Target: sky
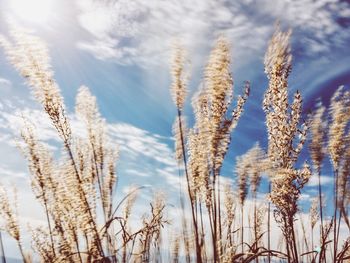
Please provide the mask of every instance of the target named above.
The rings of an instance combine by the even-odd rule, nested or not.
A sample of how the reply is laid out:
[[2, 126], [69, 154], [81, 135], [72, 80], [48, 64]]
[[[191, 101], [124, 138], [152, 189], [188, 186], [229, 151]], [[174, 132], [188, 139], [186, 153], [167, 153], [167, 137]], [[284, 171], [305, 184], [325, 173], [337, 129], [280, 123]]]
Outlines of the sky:
[[[185, 112], [191, 127], [193, 120], [190, 98], [201, 84], [208, 55], [218, 36], [225, 35], [232, 45], [232, 71], [234, 82], [234, 94], [241, 94], [245, 79], [251, 81], [251, 93], [242, 116], [234, 133], [223, 171], [223, 177], [235, 181], [234, 167], [235, 157], [244, 153], [258, 141], [266, 149], [267, 138], [264, 115], [261, 105], [263, 96], [268, 84], [264, 71], [263, 60], [268, 41], [274, 31], [276, 20], [284, 30], [293, 29], [292, 40], [293, 68], [289, 82], [290, 94], [298, 90], [302, 93], [304, 116], [312, 109], [318, 99], [327, 105], [332, 94], [341, 84], [350, 89], [350, 2], [337, 0], [300, 0], [294, 1], [242, 0], [232, 1], [210, 0], [146, 0], [59, 0], [0, 0], [0, 34], [7, 35], [9, 18], [25, 27], [47, 43], [52, 60], [52, 66], [75, 131], [79, 134], [82, 129], [74, 114], [75, 96], [80, 85], [86, 85], [96, 97], [102, 115], [108, 123], [108, 130], [112, 140], [119, 148], [120, 156], [117, 166], [119, 181], [118, 191], [124, 195], [129, 184], [149, 186], [142, 197], [146, 199], [150, 192], [160, 189], [166, 190], [170, 204], [178, 191], [178, 170], [173, 154], [172, 126], [176, 113], [169, 90], [171, 84], [170, 59], [173, 42], [178, 41], [185, 47], [189, 65], [189, 97], [186, 102]], [[40, 131], [40, 138], [48, 144], [53, 151], [59, 151], [58, 144], [59, 139], [24, 81], [8, 62], [2, 50], [0, 50], [0, 155], [2, 159], [0, 166], [0, 183], [7, 185], [15, 184], [18, 188], [20, 209], [23, 221], [42, 220], [34, 211], [41, 211], [31, 196], [27, 166], [15, 144], [21, 125], [21, 115], [29, 116]], [[317, 178], [313, 177], [303, 193], [302, 202], [307, 207], [310, 197], [316, 194]], [[331, 192], [331, 168], [326, 160], [322, 176], [322, 181], [326, 194]], [[302, 163], [307, 157], [305, 150], [300, 157]], [[10, 254], [15, 256], [16, 250], [9, 246]], [[266, 183], [259, 190], [266, 193]]]

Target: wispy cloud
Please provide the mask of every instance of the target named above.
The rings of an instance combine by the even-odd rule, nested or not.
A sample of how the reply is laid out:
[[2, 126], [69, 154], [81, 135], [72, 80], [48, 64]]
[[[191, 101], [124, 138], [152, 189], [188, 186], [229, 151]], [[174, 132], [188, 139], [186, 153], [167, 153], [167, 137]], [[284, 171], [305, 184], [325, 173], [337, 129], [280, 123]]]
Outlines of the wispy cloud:
[[6, 86], [7, 86], [7, 87], [12, 85], [12, 82], [10, 80], [0, 77], [0, 88]]
[[[139, 185], [152, 184], [154, 188], [165, 186], [162, 184], [168, 182], [170, 187], [174, 182], [170, 180], [160, 180], [164, 175], [162, 170], [166, 171], [169, 178], [178, 177], [177, 166], [171, 146], [173, 142], [172, 138], [168, 138], [155, 134], [149, 132], [126, 123], [112, 123], [107, 125], [107, 133], [109, 134], [111, 146], [118, 147], [120, 154], [120, 160], [117, 164], [117, 171], [120, 176], [122, 185], [125, 182]], [[39, 109], [25, 107], [13, 109], [8, 105], [4, 104], [4, 108], [0, 112], [0, 146], [8, 152], [11, 151], [16, 152], [20, 157], [20, 153], [16, 147], [16, 140], [20, 138], [20, 131], [23, 126], [24, 119], [27, 119], [34, 124], [38, 131], [38, 136], [55, 154], [60, 155], [60, 139], [51, 124], [51, 122], [45, 114]], [[70, 115], [73, 133], [80, 137], [86, 137], [85, 127], [74, 115]], [[21, 175], [26, 174], [26, 162], [22, 159], [18, 159], [22, 161], [21, 170]], [[15, 170], [19, 170], [14, 167], [6, 167], [7, 175], [11, 174]], [[5, 168], [0, 167], [0, 172], [5, 170]]]
[[[252, 35], [243, 37], [253, 26], [247, 14], [241, 14], [236, 6], [228, 6], [224, 3], [212, 0], [206, 1], [197, 0], [193, 1], [133, 1], [109, 1], [104, 3], [84, 0], [80, 2], [81, 13], [79, 19], [80, 25], [92, 34], [93, 40], [89, 42], [79, 42], [77, 46], [91, 52], [100, 59], [114, 58], [117, 63], [130, 63], [134, 62], [144, 65], [154, 64], [168, 59], [168, 52], [174, 38], [178, 38], [191, 50], [206, 49], [211, 45], [210, 40], [224, 31], [236, 39], [241, 39], [234, 44], [241, 45], [242, 40], [249, 38], [260, 39]], [[263, 25], [254, 33], [259, 35], [266, 32]], [[258, 44], [247, 46], [254, 49]]]
[[[333, 182], [333, 177], [329, 176], [324, 176], [324, 175], [320, 177], [321, 186], [322, 185], [327, 185]], [[307, 185], [310, 186], [318, 186], [319, 182], [318, 175], [314, 174], [313, 174], [310, 179]]]
[[134, 169], [126, 169], [125, 172], [129, 174], [134, 175], [141, 177], [149, 177], [152, 175], [146, 172], [142, 172], [138, 170]]
[[191, 50], [207, 50], [212, 40], [219, 34], [225, 34], [233, 43], [238, 57], [248, 59], [252, 52], [256, 52], [266, 45], [266, 41], [273, 29], [273, 24], [277, 20], [299, 32], [302, 37], [298, 39], [304, 52], [311, 54], [318, 54], [327, 50], [333, 45], [344, 45], [344, 40], [349, 39], [349, 30], [340, 22], [346, 20], [350, 11], [350, 7], [347, 2], [331, 0], [316, 1], [308, 0], [296, 1], [281, 1], [273, 4], [269, 1], [244, 0], [236, 1], [202, 1], [198, 0], [190, 1], [162, 1], [158, 0], [146, 1], [105, 1], [79, 0], [80, 9], [79, 20], [82, 27], [90, 33], [92, 37], [91, 41], [79, 41], [78, 47], [88, 51], [100, 59], [114, 59], [118, 63], [137, 63], [142, 65], [163, 62], [167, 57], [167, 53], [174, 37], [178, 38]]

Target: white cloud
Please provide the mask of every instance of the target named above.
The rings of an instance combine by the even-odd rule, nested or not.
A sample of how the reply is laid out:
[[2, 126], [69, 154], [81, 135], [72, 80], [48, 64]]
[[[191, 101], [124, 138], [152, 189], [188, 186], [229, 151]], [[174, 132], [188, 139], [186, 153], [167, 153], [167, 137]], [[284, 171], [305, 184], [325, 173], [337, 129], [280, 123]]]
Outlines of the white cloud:
[[[141, 65], [156, 63], [160, 61], [168, 60], [168, 52], [174, 38], [178, 38], [191, 50], [206, 49], [213, 44], [209, 41], [219, 33], [235, 26], [239, 27], [241, 31], [231, 32], [234, 37], [241, 38], [243, 32], [247, 33], [251, 24], [248, 16], [240, 14], [236, 7], [234, 12], [221, 2], [212, 0], [206, 1], [197, 0], [193, 1], [159, 1], [155, 0], [149, 1], [115, 1], [102, 3], [88, 0], [81, 0], [79, 20], [81, 26], [92, 34], [94, 41], [78, 43], [78, 47], [90, 51], [99, 59], [118, 58], [117, 63], [130, 63], [135, 62], [143, 64]], [[234, 44], [241, 45], [241, 40]]]
[[[13, 85], [11, 81], [9, 79], [3, 78], [0, 75], [0, 96], [5, 97], [12, 92], [12, 89]], [[0, 110], [2, 107], [2, 105], [0, 105]]]
[[[318, 175], [314, 174], [313, 174], [309, 180], [308, 184], [306, 185], [311, 186], [318, 186], [319, 182]], [[321, 179], [321, 185], [325, 185], [329, 184], [333, 182], [333, 178], [330, 176], [324, 176], [322, 175], [320, 179]]]
[[134, 169], [127, 169], [126, 168], [125, 173], [138, 176], [141, 177], [150, 177], [150, 174], [145, 172], [142, 172], [138, 170]]
[[14, 137], [12, 139], [20, 137], [20, 131], [23, 126], [23, 119], [29, 119], [39, 132], [38, 135], [39, 139], [46, 141], [51, 140], [59, 141], [59, 137], [55, 131], [52, 125], [50, 120], [41, 110], [25, 108], [21, 109], [17, 109], [12, 111], [8, 111], [8, 107], [7, 110], [2, 111], [0, 114], [0, 120], [2, 120], [0, 124], [0, 128], [7, 132]]
[[110, 124], [108, 127], [110, 136], [116, 140], [120, 146], [121, 151], [129, 152], [136, 159], [139, 155], [152, 159], [159, 164], [167, 166], [176, 167], [176, 163], [173, 157], [174, 156], [173, 152], [166, 143], [162, 142], [158, 135], [150, 133], [149, 132], [130, 125], [125, 123], [121, 123], [117, 124]]
[[20, 172], [15, 172], [11, 169], [9, 169], [9, 167], [4, 166], [0, 166], [0, 174], [1, 178], [10, 178], [14, 179], [15, 178], [19, 180], [22, 180], [26, 178], [27, 174], [22, 171]]
[[10, 80], [3, 78], [0, 77], [0, 88], [4, 86], [11, 86], [12, 84], [12, 82]]
[[335, 0], [329, 0], [315, 1], [311, 0], [293, 1], [284, 0], [273, 4], [269, 1], [224, 1], [206, 0], [182, 1], [172, 0], [166, 1], [154, 0], [144, 1], [140, 0], [132, 1], [107, 1], [79, 0], [80, 9], [79, 20], [81, 26], [89, 32], [93, 38], [91, 41], [79, 41], [78, 47], [90, 52], [99, 59], [116, 59], [117, 64], [134, 63], [146, 65], [167, 61], [171, 41], [175, 38], [179, 38], [190, 51], [196, 50], [196, 55], [208, 49], [217, 35], [223, 33], [232, 41], [236, 57], [247, 59], [254, 56], [251, 51], [262, 51], [277, 19], [282, 23], [295, 29], [302, 36], [298, 40], [307, 53], [314, 54], [325, 51], [330, 47], [330, 43], [335, 44], [344, 38], [348, 38], [348, 30], [344, 29], [337, 21], [338, 18], [346, 17], [350, 10], [349, 5]]
[[132, 36], [135, 32], [134, 22], [141, 13], [141, 8], [139, 7], [137, 2], [132, 2], [125, 0], [118, 1], [118, 3], [97, 1], [79, 1], [78, 4], [81, 9], [82, 13], [79, 17], [79, 20], [83, 27], [99, 39], [103, 39], [107, 38], [111, 35], [124, 36]]
[[[135, 184], [142, 185], [152, 183], [155, 188], [164, 186], [163, 183], [168, 181], [158, 180], [162, 177], [162, 173], [156, 172], [157, 168], [162, 169], [168, 173], [177, 176], [177, 164], [174, 158], [173, 151], [168, 144], [169, 142], [173, 143], [172, 139], [158, 135], [125, 123], [113, 123], [107, 125], [107, 132], [110, 138], [109, 144], [112, 147], [118, 148], [120, 153], [120, 159], [117, 164], [117, 172], [122, 181]], [[20, 132], [23, 126], [23, 117], [35, 125], [38, 138], [52, 151], [59, 155], [59, 148], [61, 141], [52, 125], [50, 120], [42, 110], [24, 107], [20, 107], [14, 110], [10, 105], [4, 105], [4, 109], [0, 113], [0, 143], [5, 152], [12, 151], [20, 156], [20, 153], [16, 146], [20, 140]], [[75, 135], [82, 138], [86, 137], [86, 131], [83, 123], [78, 120], [75, 115], [70, 115], [72, 130]], [[7, 169], [6, 175], [12, 174], [14, 167], [7, 167], [2, 170], [0, 165], [0, 174]], [[18, 159], [22, 161], [22, 170], [26, 172], [26, 162], [22, 159]]]

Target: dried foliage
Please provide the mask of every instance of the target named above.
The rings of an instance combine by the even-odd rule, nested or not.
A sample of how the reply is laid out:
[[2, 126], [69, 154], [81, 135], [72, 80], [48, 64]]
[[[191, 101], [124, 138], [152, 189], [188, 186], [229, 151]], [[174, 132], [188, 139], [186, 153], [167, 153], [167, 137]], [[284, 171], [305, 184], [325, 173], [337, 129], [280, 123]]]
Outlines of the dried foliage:
[[[173, 128], [175, 140], [175, 155], [179, 168], [180, 179], [185, 178], [185, 188], [180, 184], [181, 231], [177, 231], [169, 239], [171, 243], [167, 259], [172, 262], [274, 262], [280, 260], [290, 262], [304, 262], [305, 257], [311, 262], [324, 262], [333, 255], [333, 262], [344, 262], [349, 259], [349, 239], [340, 246], [339, 239], [340, 224], [344, 221], [350, 230], [348, 212], [350, 201], [350, 137], [349, 133], [350, 111], [350, 93], [340, 87], [331, 99], [329, 110], [320, 104], [310, 116], [307, 123], [303, 121], [302, 102], [301, 94], [297, 90], [290, 103], [288, 80], [292, 63], [290, 42], [291, 31], [284, 32], [277, 28], [268, 46], [264, 61], [268, 84], [263, 101], [267, 130], [267, 150], [257, 143], [243, 155], [236, 157], [234, 185], [221, 175], [224, 161], [231, 144], [231, 135], [243, 114], [243, 109], [250, 94], [250, 84], [246, 81], [241, 95], [235, 95], [231, 70], [231, 46], [225, 37], [219, 37], [211, 52], [204, 70], [202, 84], [192, 100], [194, 123], [187, 129], [184, 113], [187, 90], [187, 63], [184, 48], [176, 45], [171, 67], [172, 80], [171, 93], [178, 113]], [[62, 154], [58, 157], [38, 137], [36, 127], [29, 120], [23, 119], [22, 140], [18, 145], [28, 164], [32, 191], [43, 208], [46, 225], [29, 228], [35, 257], [44, 262], [165, 262], [165, 255], [162, 229], [178, 219], [167, 219], [167, 208], [164, 194], [156, 192], [150, 204], [150, 213], [143, 215], [136, 230], [133, 223], [137, 193], [142, 187], [132, 187], [119, 204], [115, 204], [117, 179], [116, 164], [118, 157], [118, 149], [109, 139], [106, 122], [100, 115], [96, 99], [87, 87], [80, 86], [76, 99], [75, 113], [85, 130], [81, 135], [73, 133], [60, 90], [52, 72], [47, 47], [40, 39], [13, 25], [8, 38], [0, 35], [0, 43], [11, 63], [26, 80], [33, 94], [49, 118], [61, 140]], [[298, 243], [304, 243], [307, 250], [310, 239], [303, 223], [303, 236], [299, 236], [296, 230], [296, 215], [300, 210], [298, 204], [303, 189], [311, 177], [311, 168], [306, 162], [301, 168], [297, 161], [307, 137], [307, 125], [310, 129], [309, 157], [319, 178], [319, 199], [313, 199], [309, 213], [312, 251], [306, 251]], [[0, 185], [0, 201], [1, 229], [7, 232], [16, 242], [25, 262], [31, 262], [32, 258], [22, 247], [22, 228], [17, 215], [17, 200], [11, 201], [5, 188]], [[334, 190], [335, 210], [332, 220], [323, 219], [321, 179], [322, 165], [328, 153], [334, 167]], [[274, 209], [274, 218], [284, 239], [283, 247], [270, 247], [270, 204], [270, 200]], [[260, 185], [262, 181], [271, 185], [271, 190], [266, 200], [260, 200]], [[315, 243], [313, 233], [320, 219], [320, 236]], [[255, 214], [244, 221], [244, 216], [252, 203]], [[268, 234], [268, 248], [264, 238]], [[182, 190], [188, 194], [185, 200]]]
[[316, 171], [320, 171], [321, 169], [322, 162], [325, 156], [326, 152], [326, 138], [327, 134], [326, 133], [327, 121], [325, 117], [325, 107], [320, 104], [311, 116], [309, 121], [310, 129], [310, 142], [309, 146], [310, 156]]

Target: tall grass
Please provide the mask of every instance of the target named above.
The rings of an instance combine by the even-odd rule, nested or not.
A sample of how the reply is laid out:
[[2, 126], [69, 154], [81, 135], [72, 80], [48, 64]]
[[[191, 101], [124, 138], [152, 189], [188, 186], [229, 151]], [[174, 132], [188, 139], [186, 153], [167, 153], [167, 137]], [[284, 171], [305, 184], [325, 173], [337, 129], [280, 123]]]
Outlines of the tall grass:
[[[175, 140], [175, 157], [178, 163], [180, 179], [185, 178], [185, 185], [180, 184], [179, 205], [181, 212], [180, 229], [170, 239], [172, 243], [164, 253], [166, 247], [162, 234], [162, 228], [173, 233], [171, 218], [166, 217], [167, 206], [164, 195], [156, 193], [150, 205], [150, 214], [140, 219], [140, 226], [136, 230], [130, 221], [139, 188], [132, 188], [118, 205], [113, 202], [116, 193], [117, 178], [116, 167], [118, 152], [109, 142], [105, 121], [100, 115], [96, 99], [85, 85], [79, 89], [76, 100], [76, 115], [84, 123], [87, 136], [82, 138], [73, 133], [59, 86], [54, 78], [47, 48], [42, 41], [19, 28], [12, 27], [9, 39], [1, 35], [0, 43], [11, 63], [26, 80], [36, 98], [49, 118], [61, 140], [63, 152], [59, 160], [38, 137], [36, 127], [24, 119], [21, 133], [22, 141], [19, 147], [28, 163], [32, 190], [37, 200], [43, 207], [46, 226], [29, 229], [32, 239], [32, 251], [29, 255], [22, 246], [22, 228], [17, 215], [16, 200], [12, 201], [4, 187], [0, 186], [0, 212], [4, 230], [16, 241], [24, 262], [31, 262], [34, 257], [43, 262], [265, 262], [345, 262], [350, 259], [350, 238], [340, 243], [340, 229], [342, 225], [350, 229], [348, 213], [350, 201], [350, 139], [349, 135], [350, 111], [350, 93], [339, 88], [331, 100], [330, 107], [320, 106], [304, 121], [302, 107], [302, 97], [299, 91], [290, 96], [288, 82], [292, 64], [290, 41], [291, 32], [282, 32], [278, 27], [269, 42], [264, 62], [268, 83], [261, 108], [265, 111], [268, 143], [266, 150], [257, 143], [246, 153], [236, 158], [234, 174], [237, 179], [234, 186], [223, 180], [221, 171], [225, 161], [233, 162], [225, 158], [231, 143], [233, 131], [237, 126], [250, 92], [250, 83], [246, 82], [240, 95], [234, 94], [229, 41], [222, 36], [217, 40], [211, 52], [203, 74], [202, 85], [192, 100], [194, 123], [188, 129], [184, 112], [187, 96], [187, 60], [184, 49], [179, 45], [175, 47], [172, 63], [172, 80], [171, 91], [177, 114], [173, 128]], [[310, 224], [304, 224], [305, 218], [296, 216], [300, 211], [298, 204], [303, 189], [312, 175], [311, 168], [307, 163], [299, 166], [297, 160], [309, 134], [309, 156], [318, 179], [318, 192], [310, 208]], [[324, 211], [324, 200], [321, 181], [322, 167], [326, 154], [330, 157], [334, 170], [334, 215], [329, 220]], [[265, 174], [270, 191], [265, 198], [261, 198], [260, 183]], [[270, 240], [282, 239], [281, 246]], [[296, 231], [301, 220], [303, 232]], [[7, 260], [2, 252], [2, 262]]]

